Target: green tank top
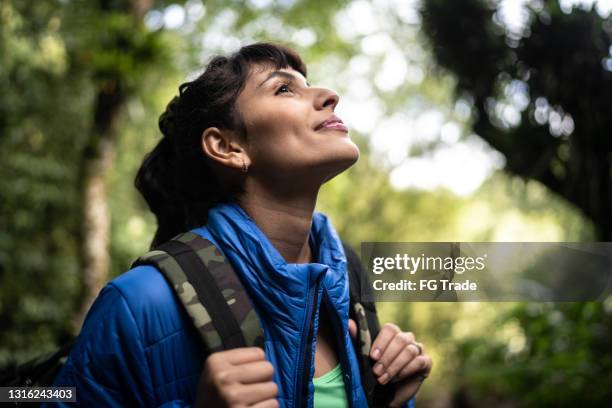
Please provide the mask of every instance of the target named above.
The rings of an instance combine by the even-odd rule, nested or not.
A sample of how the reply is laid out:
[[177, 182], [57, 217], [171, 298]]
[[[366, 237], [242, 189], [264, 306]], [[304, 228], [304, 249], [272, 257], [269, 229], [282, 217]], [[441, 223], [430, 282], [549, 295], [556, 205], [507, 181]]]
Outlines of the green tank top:
[[345, 388], [341, 365], [339, 363], [335, 368], [322, 376], [317, 378], [313, 378], [314, 390], [314, 408], [348, 408], [348, 403]]

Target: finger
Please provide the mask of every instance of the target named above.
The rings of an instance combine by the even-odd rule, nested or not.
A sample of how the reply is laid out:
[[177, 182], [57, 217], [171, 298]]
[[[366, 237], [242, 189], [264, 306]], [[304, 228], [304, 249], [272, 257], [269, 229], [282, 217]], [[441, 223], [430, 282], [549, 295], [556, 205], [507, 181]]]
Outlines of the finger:
[[349, 332], [352, 339], [356, 339], [357, 337], [357, 326], [354, 320], [353, 319], [349, 319], [348, 326]]
[[410, 343], [409, 344], [397, 355], [385, 369], [386, 378], [380, 378], [382, 384], [385, 384], [390, 381], [399, 379], [396, 376], [400, 373], [402, 369], [410, 363], [417, 355]]
[[412, 360], [410, 363], [405, 366], [396, 377], [396, 381], [400, 381], [414, 375], [419, 374], [424, 376], [428, 376], [431, 370], [432, 366], [432, 358], [428, 355], [420, 355]]
[[224, 359], [229, 363], [234, 365], [238, 365], [252, 362], [265, 360], [265, 352], [259, 347], [245, 347], [241, 348], [237, 348], [216, 353], [218, 357]]
[[397, 385], [394, 397], [390, 404], [390, 406], [398, 407], [402, 405], [416, 394], [422, 384], [422, 381], [415, 379], [405, 380], [405, 382]]
[[422, 355], [423, 353], [423, 349], [420, 343], [416, 342], [411, 342], [406, 346], [414, 355], [415, 356]]
[[231, 378], [223, 379], [227, 382], [239, 382], [243, 384], [247, 384], [263, 382], [272, 380], [274, 372], [274, 367], [269, 361], [258, 361], [234, 366], [231, 370], [228, 370], [227, 376]]
[[247, 404], [253, 404], [276, 398], [278, 394], [278, 387], [276, 383], [270, 381], [268, 382], [242, 385], [238, 387], [233, 397], [236, 402]]
[[255, 408], [277, 408], [280, 406], [278, 400], [276, 399], [268, 399], [268, 400], [260, 402], [257, 403], [250, 406], [250, 407]]
[[[410, 333], [404, 332], [400, 332], [394, 336], [373, 369], [374, 373], [379, 376], [382, 376], [383, 374], [395, 359], [403, 352], [407, 353], [410, 357], [410, 361], [418, 354], [412, 348], [407, 347], [413, 340], [414, 336]], [[386, 382], [384, 378], [379, 378], [382, 384]], [[386, 380], [390, 379], [390, 375], [386, 375]]]
[[374, 341], [371, 348], [370, 357], [375, 360], [379, 359], [386, 348], [395, 335], [401, 331], [397, 325], [390, 323], [386, 323], [382, 328]]

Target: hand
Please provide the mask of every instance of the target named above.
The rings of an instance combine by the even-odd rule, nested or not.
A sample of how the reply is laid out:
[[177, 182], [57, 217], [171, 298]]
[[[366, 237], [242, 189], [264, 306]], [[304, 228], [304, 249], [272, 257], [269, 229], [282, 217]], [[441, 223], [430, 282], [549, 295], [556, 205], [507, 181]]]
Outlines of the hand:
[[246, 347], [213, 353], [206, 359], [199, 384], [195, 407], [233, 408], [237, 407], [276, 408], [279, 404], [276, 398], [278, 394], [278, 386], [272, 381], [274, 370], [272, 364], [266, 360], [264, 351], [257, 347]]
[[[432, 368], [432, 358], [425, 353], [424, 346], [416, 341], [413, 332], [404, 332], [395, 324], [387, 323], [382, 328], [372, 345], [369, 357], [378, 362], [373, 366], [373, 371], [380, 384], [385, 384], [391, 381], [397, 383], [395, 396], [390, 405], [392, 407], [399, 407], [415, 395], [424, 380], [429, 374]], [[349, 329], [351, 336], [355, 339], [357, 332], [357, 327], [354, 321], [349, 319]]]

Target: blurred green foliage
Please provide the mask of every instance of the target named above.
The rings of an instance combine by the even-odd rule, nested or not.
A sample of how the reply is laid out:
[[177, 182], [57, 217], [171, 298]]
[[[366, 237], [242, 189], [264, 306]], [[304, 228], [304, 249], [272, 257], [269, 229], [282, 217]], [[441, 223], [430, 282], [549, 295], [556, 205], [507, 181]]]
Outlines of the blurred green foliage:
[[[134, 1], [19, 1], [0, 2], [0, 325], [0, 367], [13, 360], [21, 361], [57, 347], [72, 335], [69, 319], [79, 303], [81, 277], [78, 259], [81, 229], [79, 166], [90, 138], [96, 94], [109, 81], [119, 84], [127, 95], [118, 126], [112, 170], [106, 174], [112, 218], [109, 279], [125, 271], [132, 260], [148, 249], [156, 223], [133, 187], [134, 175], [144, 155], [158, 142], [157, 118], [184, 79], [200, 72], [211, 55], [237, 49], [236, 37], [245, 43], [266, 39], [287, 41], [311, 29], [315, 42], [294, 45], [308, 63], [311, 82], [334, 86], [343, 94], [353, 87], [344, 70], [354, 56], [360, 56], [368, 33], [360, 32], [349, 37], [338, 32], [336, 14], [360, 2], [327, 1], [265, 2], [210, 1], [202, 8], [199, 1], [176, 2], [187, 11], [184, 23], [177, 29], [163, 28], [165, 13], [173, 3], [156, 0], [142, 18], [146, 24], [134, 24]], [[611, 354], [609, 345], [612, 306], [608, 303], [545, 304], [512, 304], [380, 303], [381, 318], [415, 332], [435, 360], [433, 373], [418, 396], [419, 407], [543, 406], [598, 406], [610, 401]], [[537, 181], [498, 171], [470, 196], [458, 196], [447, 190], [396, 190], [389, 181], [390, 167], [374, 152], [368, 133], [352, 132], [361, 149], [360, 163], [324, 186], [317, 209], [329, 214], [342, 238], [358, 248], [361, 241], [588, 241], [597, 237], [597, 225]], [[417, 83], [408, 81], [392, 90], [374, 89], [372, 95], [387, 116], [399, 111], [438, 109], [452, 116], [456, 76], [438, 72]], [[387, 8], [387, 34], [397, 42], [406, 56], [427, 65], [434, 62], [416, 52], [429, 46], [391, 5]], [[382, 58], [370, 55], [372, 75], [381, 68]], [[410, 148], [410, 155], [419, 156], [436, 145]], [[466, 135], [473, 124], [471, 119], [459, 124]]]
[[77, 257], [79, 198], [76, 182], [78, 177], [79, 149], [83, 147], [88, 120], [83, 110], [91, 102], [92, 88], [81, 72], [72, 70], [68, 63], [68, 52], [61, 30], [61, 12], [48, 2], [1, 2], [0, 7], [0, 53], [3, 62], [0, 71], [0, 207], [0, 318], [3, 328], [0, 332], [0, 361], [5, 362], [10, 358], [22, 359], [39, 351], [47, 351], [68, 335], [66, 317], [74, 307], [79, 278]]
[[518, 330], [505, 342], [483, 342], [481, 338], [472, 335], [457, 344], [456, 352], [464, 357], [457, 369], [464, 374], [458, 386], [457, 405], [472, 406], [481, 404], [483, 400], [499, 399], [510, 396], [520, 396], [520, 406], [557, 407], [579, 402], [581, 406], [594, 407], [612, 399], [612, 391], [609, 386], [612, 380], [612, 359], [609, 341], [612, 331], [612, 321], [611, 304], [587, 302], [560, 304], [519, 304], [499, 316], [494, 323], [498, 327], [514, 326]]

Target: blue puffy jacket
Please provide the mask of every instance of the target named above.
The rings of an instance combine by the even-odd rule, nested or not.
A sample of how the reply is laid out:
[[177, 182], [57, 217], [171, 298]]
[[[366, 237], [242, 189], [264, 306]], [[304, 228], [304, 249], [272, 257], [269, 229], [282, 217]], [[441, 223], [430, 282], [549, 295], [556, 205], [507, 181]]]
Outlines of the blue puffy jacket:
[[[194, 402], [205, 355], [200, 346], [198, 335], [178, 299], [160, 272], [152, 266], [138, 266], [108, 283], [98, 296], [87, 316], [80, 334], [62, 370], [56, 379], [54, 386], [76, 386], [77, 403], [84, 406], [126, 406], [177, 407], [189, 406]], [[193, 231], [213, 242], [224, 254], [240, 275], [264, 327], [266, 356], [275, 367], [274, 381], [279, 385], [279, 401], [282, 407], [313, 406], [314, 338], [318, 323], [318, 313], [321, 302], [328, 302], [335, 334], [340, 341], [339, 354], [350, 406], [357, 408], [367, 406], [360, 379], [356, 357], [348, 332], [348, 284], [346, 272], [346, 262], [340, 241], [324, 215], [315, 213], [311, 236], [311, 247], [318, 250], [318, 264], [287, 264], [244, 211], [238, 205], [226, 204], [211, 210], [207, 226]]]

